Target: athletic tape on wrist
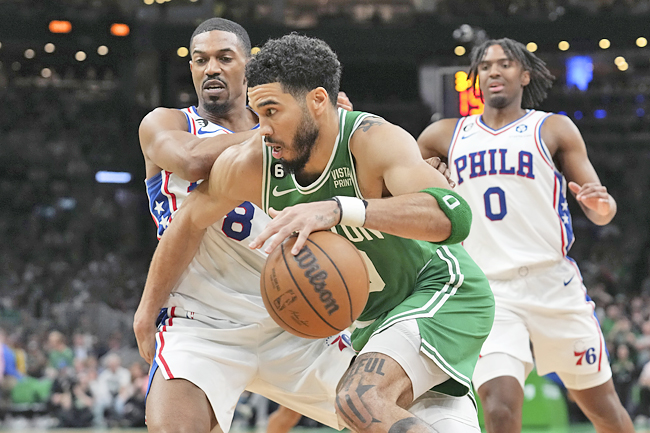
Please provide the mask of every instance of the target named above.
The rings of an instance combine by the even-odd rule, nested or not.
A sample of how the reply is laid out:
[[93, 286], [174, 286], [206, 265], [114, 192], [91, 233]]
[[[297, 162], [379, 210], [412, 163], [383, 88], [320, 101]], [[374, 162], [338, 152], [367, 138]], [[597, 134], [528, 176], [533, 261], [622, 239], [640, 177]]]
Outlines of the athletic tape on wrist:
[[442, 188], [428, 188], [419, 192], [426, 193], [434, 197], [437, 201], [439, 206], [451, 222], [451, 235], [444, 241], [436, 243], [443, 245], [459, 243], [466, 239], [469, 233], [471, 225], [472, 217], [471, 209], [465, 200], [459, 195], [453, 191]]
[[351, 227], [361, 227], [364, 225], [366, 217], [366, 207], [367, 205], [365, 201], [355, 197], [341, 196], [332, 197], [338, 204], [341, 215], [339, 224]]

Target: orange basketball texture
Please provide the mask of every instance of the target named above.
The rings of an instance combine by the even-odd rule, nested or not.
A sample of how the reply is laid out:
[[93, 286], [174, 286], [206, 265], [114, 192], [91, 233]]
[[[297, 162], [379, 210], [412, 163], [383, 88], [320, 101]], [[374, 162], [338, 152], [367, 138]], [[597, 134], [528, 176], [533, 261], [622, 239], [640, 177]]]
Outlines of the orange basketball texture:
[[266, 308], [271, 316], [282, 328], [295, 335], [306, 338], [323, 338], [333, 335], [350, 326], [363, 311], [369, 295], [369, 278], [365, 262], [361, 254], [352, 243], [343, 237], [330, 231], [318, 231], [311, 234], [300, 252], [295, 256], [290, 253], [297, 237], [293, 236], [287, 239], [269, 255], [262, 273], [261, 284], [261, 293]]

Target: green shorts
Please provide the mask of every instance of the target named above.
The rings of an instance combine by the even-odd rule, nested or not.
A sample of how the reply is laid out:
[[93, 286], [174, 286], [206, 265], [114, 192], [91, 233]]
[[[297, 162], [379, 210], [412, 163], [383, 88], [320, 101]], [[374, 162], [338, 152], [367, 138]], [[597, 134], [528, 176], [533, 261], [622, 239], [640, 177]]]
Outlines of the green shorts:
[[421, 337], [420, 351], [430, 358], [444, 371], [448, 373], [451, 379], [433, 388], [434, 391], [453, 396], [462, 396], [471, 391], [471, 380], [480, 350], [491, 329], [494, 318], [494, 299], [487, 278], [461, 245], [440, 246], [436, 252], [439, 260], [433, 259], [419, 275], [412, 293], [401, 303], [366, 327], [355, 329], [352, 335], [353, 348], [359, 352], [373, 334], [378, 333], [402, 320], [416, 319]]

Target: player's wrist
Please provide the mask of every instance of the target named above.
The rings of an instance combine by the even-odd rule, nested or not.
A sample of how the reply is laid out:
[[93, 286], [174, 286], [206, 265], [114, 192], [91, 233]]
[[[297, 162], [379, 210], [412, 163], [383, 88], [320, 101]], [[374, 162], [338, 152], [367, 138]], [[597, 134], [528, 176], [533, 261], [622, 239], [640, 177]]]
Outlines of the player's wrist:
[[340, 216], [338, 224], [353, 227], [361, 227], [365, 224], [367, 201], [355, 197], [343, 196], [336, 196], [332, 198], [338, 205]]

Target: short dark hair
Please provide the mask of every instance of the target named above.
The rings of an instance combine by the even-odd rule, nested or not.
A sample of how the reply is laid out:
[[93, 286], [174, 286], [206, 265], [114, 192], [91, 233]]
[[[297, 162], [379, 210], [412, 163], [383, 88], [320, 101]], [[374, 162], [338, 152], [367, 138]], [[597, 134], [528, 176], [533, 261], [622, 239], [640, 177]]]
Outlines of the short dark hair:
[[201, 23], [194, 31], [190, 40], [190, 45], [191, 47], [194, 37], [198, 35], [207, 32], [218, 30], [232, 33], [238, 37], [245, 55], [250, 58], [251, 52], [251, 45], [250, 38], [246, 30], [240, 25], [232, 21], [222, 18], [217, 17], [215, 18], [211, 18]]
[[246, 67], [246, 76], [249, 87], [278, 82], [285, 91], [297, 99], [317, 87], [323, 87], [327, 92], [332, 104], [336, 106], [340, 83], [341, 73], [341, 65], [332, 49], [322, 40], [301, 35], [294, 33], [279, 38], [268, 40], [261, 49], [248, 63]]
[[548, 89], [552, 87], [552, 82], [555, 78], [547, 68], [545, 62], [532, 53], [520, 42], [507, 38], [500, 39], [491, 39], [473, 48], [470, 56], [471, 60], [469, 75], [474, 86], [478, 79], [478, 68], [484, 57], [486, 52], [490, 46], [497, 45], [501, 46], [508, 58], [518, 61], [526, 71], [530, 72], [530, 83], [523, 88], [522, 108], [533, 108], [537, 106], [546, 98]]

